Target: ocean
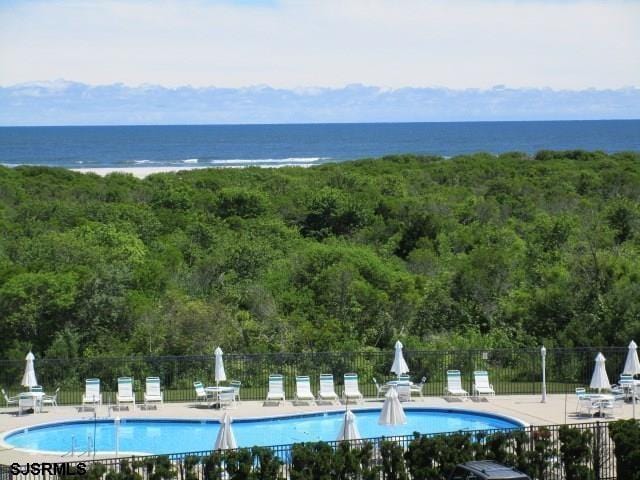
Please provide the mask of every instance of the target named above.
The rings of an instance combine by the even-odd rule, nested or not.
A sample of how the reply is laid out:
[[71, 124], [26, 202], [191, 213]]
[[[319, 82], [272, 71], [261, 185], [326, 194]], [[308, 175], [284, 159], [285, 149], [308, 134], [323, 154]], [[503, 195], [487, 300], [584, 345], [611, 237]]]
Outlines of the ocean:
[[178, 166], [201, 167], [211, 166], [224, 167], [258, 166], [271, 167], [290, 165], [307, 166], [322, 163], [405, 153], [442, 155], [447, 157], [477, 152], [501, 153], [511, 151], [532, 153], [544, 149], [564, 150], [569, 149], [600, 150], [607, 152], [640, 151], [640, 120], [609, 120], [601, 121], [462, 122], [442, 123], [394, 123], [254, 125], [147, 126], [53, 127], [0, 127], [0, 163], [10, 166], [27, 164], [73, 168], [174, 167]]

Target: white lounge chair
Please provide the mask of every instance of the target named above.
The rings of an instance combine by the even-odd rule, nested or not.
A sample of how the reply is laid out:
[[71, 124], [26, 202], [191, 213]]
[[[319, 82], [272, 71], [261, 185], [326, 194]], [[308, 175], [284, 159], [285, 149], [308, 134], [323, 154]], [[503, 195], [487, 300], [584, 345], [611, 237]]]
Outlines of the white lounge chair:
[[82, 407], [88, 404], [93, 405], [93, 406], [102, 404], [102, 396], [100, 390], [100, 380], [95, 378], [85, 379], [85, 392], [82, 398]]
[[447, 370], [447, 386], [445, 389], [445, 393], [449, 396], [460, 396], [464, 399], [469, 395], [467, 391], [462, 388], [461, 374], [459, 370]]
[[147, 377], [145, 382], [144, 403], [146, 409], [151, 404], [163, 403], [163, 393], [161, 389], [160, 377]]
[[493, 387], [489, 382], [489, 375], [487, 371], [474, 371], [474, 379], [473, 392], [474, 396], [478, 397], [483, 395], [495, 396], [495, 391]]
[[326, 401], [338, 401], [338, 396], [335, 391], [333, 378], [333, 374], [320, 374], [320, 384], [319, 399]]
[[237, 380], [234, 380], [230, 381], [230, 386], [234, 388], [234, 399], [238, 404], [240, 401], [240, 394], [241, 382]]
[[275, 374], [273, 375], [269, 375], [269, 389], [267, 394], [266, 401], [281, 401], [285, 402], [285, 395], [283, 383], [283, 376], [279, 374]]
[[362, 394], [359, 389], [358, 380], [358, 375], [355, 373], [345, 373], [344, 376], [344, 386], [343, 397], [347, 402], [352, 399], [358, 402], [363, 402], [364, 398]]
[[406, 381], [399, 381], [396, 388], [398, 394], [398, 398], [400, 402], [411, 402], [411, 387], [410, 382]]
[[135, 410], [135, 394], [133, 390], [133, 379], [130, 377], [118, 377], [118, 391], [116, 395], [116, 401], [119, 410], [122, 403], [131, 403]]
[[42, 404], [43, 406], [48, 404], [49, 405], [57, 407], [57, 397], [60, 390], [60, 387], [58, 387], [53, 395], [44, 395], [42, 398]]
[[305, 402], [308, 404], [315, 401], [315, 397], [311, 391], [310, 380], [310, 376], [296, 376], [296, 389], [295, 400], [299, 402]]
[[6, 406], [14, 405], [18, 405], [19, 397], [18, 395], [10, 397], [9, 397], [4, 389], [0, 389], [6, 403]]

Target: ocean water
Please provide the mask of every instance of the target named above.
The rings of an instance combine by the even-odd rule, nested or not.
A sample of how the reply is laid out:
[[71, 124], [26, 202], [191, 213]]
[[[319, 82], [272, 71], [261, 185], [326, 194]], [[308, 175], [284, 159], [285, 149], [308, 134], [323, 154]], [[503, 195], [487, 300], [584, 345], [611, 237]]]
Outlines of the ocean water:
[[431, 154], [449, 156], [483, 151], [497, 154], [509, 151], [535, 152], [542, 149], [571, 149], [602, 150], [607, 152], [640, 151], [640, 120], [609, 120], [605, 121], [560, 121], [344, 124], [258, 125], [62, 127], [0, 127], [0, 163], [11, 166], [23, 164], [57, 166], [70, 168], [93, 167], [218, 166], [226, 167], [257, 166], [309, 165], [402, 153]]

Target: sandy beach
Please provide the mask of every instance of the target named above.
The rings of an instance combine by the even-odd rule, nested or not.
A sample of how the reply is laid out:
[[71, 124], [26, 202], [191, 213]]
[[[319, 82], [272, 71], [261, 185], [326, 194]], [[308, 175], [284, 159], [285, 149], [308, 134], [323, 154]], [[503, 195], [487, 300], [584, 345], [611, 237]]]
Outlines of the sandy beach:
[[119, 173], [130, 174], [138, 178], [144, 178], [152, 174], [159, 173], [168, 173], [186, 170], [191, 170], [209, 168], [216, 168], [214, 167], [188, 166], [159, 166], [157, 167], [130, 167], [112, 168], [108, 167], [86, 168], [75, 168], [70, 170], [82, 173], [93, 173], [101, 176], [105, 176], [112, 173]]

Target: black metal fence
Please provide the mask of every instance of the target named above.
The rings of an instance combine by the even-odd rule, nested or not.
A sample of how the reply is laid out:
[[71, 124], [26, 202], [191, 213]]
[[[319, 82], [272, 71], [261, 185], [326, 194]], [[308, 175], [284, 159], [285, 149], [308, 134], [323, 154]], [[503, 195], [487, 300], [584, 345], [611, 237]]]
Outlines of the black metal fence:
[[[142, 400], [145, 376], [160, 376], [166, 401], [190, 401], [195, 399], [193, 381], [200, 381], [210, 385], [214, 383], [214, 355], [178, 356], [60, 359], [36, 359], [35, 367], [38, 380], [48, 394], [61, 387], [58, 404], [80, 404], [85, 378], [99, 378], [106, 402], [114, 400], [118, 376], [134, 376], [136, 395]], [[293, 398], [296, 375], [311, 375], [313, 392], [319, 389], [319, 373], [333, 373], [337, 393], [341, 394], [344, 373], [355, 372], [359, 375], [360, 389], [365, 396], [374, 396], [376, 392], [373, 379], [384, 382], [394, 377], [390, 370], [394, 352], [328, 352], [306, 353], [224, 354], [224, 362], [227, 378], [242, 381], [241, 400], [263, 400], [266, 396], [269, 374], [279, 373], [284, 375], [286, 398]], [[404, 355], [410, 369], [412, 380], [417, 382], [424, 376], [427, 380], [424, 389], [424, 395], [439, 396], [443, 394], [448, 368], [461, 370], [465, 389], [471, 392], [474, 370], [481, 369], [489, 371], [490, 380], [497, 394], [536, 394], [541, 392], [541, 358], [540, 349], [523, 349], [428, 351], [405, 351]], [[627, 349], [623, 347], [548, 349], [546, 357], [547, 393], [562, 393], [574, 391], [574, 387], [588, 385], [594, 366], [595, 355], [600, 351], [607, 359], [606, 365], [610, 380], [616, 382], [623, 367]], [[0, 360], [0, 384], [11, 395], [21, 391], [20, 383], [24, 369], [24, 360]]]
[[[528, 472], [534, 480], [561, 480], [566, 478], [561, 452], [560, 425], [500, 430], [466, 431], [461, 433], [469, 438], [472, 452], [471, 459], [490, 459], [496, 453], [489, 446], [499, 432], [502, 436], [502, 443], [499, 449], [510, 461], [504, 462], [518, 468], [523, 458]], [[225, 471], [225, 462], [230, 463], [230, 451], [218, 452], [218, 469], [221, 465], [223, 472], [212, 468], [212, 450], [164, 455], [164, 477], [159, 473], [153, 478], [175, 478], [179, 480], [209, 480], [229, 478]], [[582, 464], [590, 474], [588, 478], [600, 480], [616, 480], [616, 468], [613, 442], [610, 438], [606, 421], [571, 425], [582, 432], [591, 431], [590, 445], [591, 458]], [[67, 463], [68, 470], [75, 471], [81, 462], [83, 471], [94, 469], [92, 478], [96, 478], [96, 470], [100, 469], [100, 478], [112, 471], [124, 473], [124, 478], [150, 478], [155, 466], [159, 465], [160, 456], [138, 456], [103, 459], [80, 459]], [[391, 441], [400, 447], [403, 454], [422, 436], [416, 435], [409, 436], [383, 437], [349, 443], [351, 448], [361, 448], [366, 441], [372, 445], [371, 465], [380, 469], [375, 478], [384, 479], [403, 477], [390, 475], [383, 467], [383, 443]], [[299, 474], [301, 466], [292, 464], [292, 444], [266, 447], [282, 462], [273, 478], [291, 478], [294, 470]], [[249, 469], [259, 470], [260, 459], [249, 457]], [[12, 478], [46, 478], [48, 474], [15, 476]], [[339, 442], [327, 442], [334, 451], [339, 447]], [[428, 435], [428, 437], [455, 435], [453, 433]], [[232, 478], [267, 478], [262, 476], [249, 477], [241, 476]], [[408, 468], [406, 458], [400, 468]], [[430, 454], [437, 456], [433, 449]], [[304, 476], [299, 478], [312, 478]]]

